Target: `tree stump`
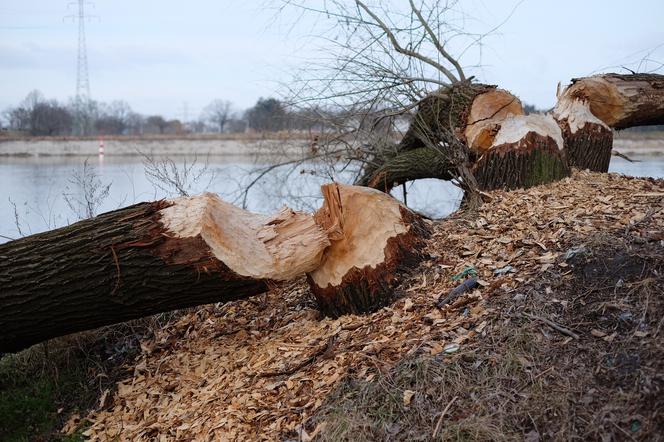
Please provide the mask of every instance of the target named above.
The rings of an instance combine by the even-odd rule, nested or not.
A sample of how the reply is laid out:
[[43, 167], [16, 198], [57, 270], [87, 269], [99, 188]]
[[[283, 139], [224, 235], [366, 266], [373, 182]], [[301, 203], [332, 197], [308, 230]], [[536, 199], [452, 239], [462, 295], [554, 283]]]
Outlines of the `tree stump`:
[[612, 129], [621, 129], [638, 126], [657, 124], [664, 124], [664, 76], [655, 74], [603, 74], [594, 76], [576, 79], [558, 95], [558, 101], [552, 113], [562, 129], [567, 159], [571, 166], [598, 172], [608, 172], [613, 141]]
[[555, 181], [571, 175], [571, 170], [563, 153], [564, 144], [561, 131], [556, 122], [551, 116], [535, 115], [520, 115], [510, 117], [503, 121], [498, 132], [492, 141], [492, 146], [484, 151], [482, 155], [473, 165], [472, 172], [480, 188], [484, 190], [526, 188]]
[[392, 299], [395, 286], [401, 281], [401, 273], [417, 264], [424, 256], [421, 250], [424, 245], [423, 239], [429, 234], [429, 229], [420, 217], [409, 210], [389, 195], [376, 190], [364, 187], [335, 184], [324, 185], [322, 189], [325, 200], [323, 207], [314, 215], [316, 220], [328, 233], [331, 244], [324, 254], [320, 266], [307, 274], [309, 284], [320, 308], [325, 314], [335, 317], [345, 314], [357, 314], [373, 311], [385, 305]]

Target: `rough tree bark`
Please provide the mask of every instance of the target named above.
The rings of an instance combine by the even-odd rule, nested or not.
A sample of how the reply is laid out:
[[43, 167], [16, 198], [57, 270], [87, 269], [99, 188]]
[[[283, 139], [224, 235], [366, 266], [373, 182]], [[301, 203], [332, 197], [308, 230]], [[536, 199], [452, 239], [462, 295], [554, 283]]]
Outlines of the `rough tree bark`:
[[345, 314], [373, 311], [389, 302], [395, 287], [400, 281], [402, 272], [418, 263], [424, 256], [421, 250], [424, 245], [423, 239], [429, 234], [428, 228], [422, 219], [385, 193], [365, 187], [336, 184], [323, 185], [324, 205], [315, 215], [316, 221], [328, 232], [331, 245], [325, 252], [320, 266], [308, 274], [308, 282], [320, 308], [324, 313], [335, 317]]
[[584, 78], [574, 79], [561, 95], [561, 100], [579, 100], [587, 103], [591, 113], [610, 127], [617, 130], [639, 126], [664, 124], [664, 75], [656, 74], [622, 74], [609, 73]]
[[664, 76], [656, 74], [628, 74], [624, 75], [611, 73], [577, 79], [573, 79], [571, 84], [558, 94], [558, 101], [553, 113], [562, 130], [565, 143], [565, 149], [569, 164], [578, 168], [601, 172], [608, 172], [613, 140], [612, 128], [616, 130], [645, 125], [664, 124]]
[[13, 352], [50, 338], [171, 310], [213, 302], [232, 300], [266, 291], [270, 281], [288, 279], [312, 270], [319, 264], [323, 251], [329, 244], [327, 236], [310, 215], [284, 210], [271, 217], [252, 214], [222, 201], [215, 195], [205, 194], [195, 197], [140, 204], [85, 220], [63, 228], [27, 237], [0, 245], [0, 352]]
[[484, 190], [526, 188], [555, 181], [570, 175], [571, 171], [564, 156], [562, 135], [559, 127], [551, 116], [535, 115], [510, 115], [499, 123], [499, 128], [490, 145], [474, 163], [471, 170], [480, 188]]
[[267, 291], [272, 281], [288, 280], [307, 274], [314, 294], [324, 312], [335, 316], [370, 311], [387, 303], [400, 280], [399, 273], [421, 259], [422, 239], [428, 232], [422, 220], [385, 193], [364, 187], [331, 184], [323, 187], [324, 205], [314, 216], [285, 209], [272, 216], [253, 214], [223, 201], [213, 194], [140, 204], [85, 220], [67, 227], [0, 244], [0, 353], [17, 351], [47, 339], [166, 311], [208, 303], [233, 300]]
[[474, 84], [466, 81], [457, 83], [432, 94], [421, 102], [413, 121], [393, 154], [370, 162], [371, 166], [366, 168], [358, 183], [386, 191], [406, 181], [423, 178], [453, 179], [464, 175], [464, 169], [470, 171], [480, 191], [501, 188], [511, 189], [548, 183], [570, 175], [571, 171], [562, 153], [563, 143], [561, 131], [552, 117], [538, 116], [525, 116], [520, 101], [510, 93], [490, 85]]

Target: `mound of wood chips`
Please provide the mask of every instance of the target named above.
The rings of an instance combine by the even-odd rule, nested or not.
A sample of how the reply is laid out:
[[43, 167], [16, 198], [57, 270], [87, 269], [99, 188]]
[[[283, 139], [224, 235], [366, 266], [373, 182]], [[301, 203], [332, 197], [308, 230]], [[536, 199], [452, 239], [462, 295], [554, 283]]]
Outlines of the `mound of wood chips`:
[[[460, 214], [434, 224], [434, 233], [427, 248], [432, 257], [415, 270], [399, 290], [400, 299], [390, 307], [366, 316], [348, 316], [334, 320], [320, 317], [302, 280], [274, 288], [271, 292], [245, 301], [203, 307], [184, 316], [165, 329], [156, 331], [154, 339], [141, 343], [142, 353], [136, 360], [132, 375], [118, 384], [116, 393], [102, 396], [100, 407], [86, 418], [91, 424], [84, 434], [93, 440], [283, 440], [296, 435], [298, 439], [310, 440], [322, 427], [306, 432], [303, 423], [320, 407], [327, 395], [346, 374], [369, 380], [405, 356], [417, 353], [444, 354], [468, 344], [469, 340], [480, 339], [492, 312], [486, 302], [494, 293], [510, 292], [554, 266], [566, 267], [565, 254], [574, 253], [568, 246], [572, 238], [604, 231], [622, 229], [650, 241], [664, 241], [664, 180], [626, 178], [618, 175], [577, 172], [571, 179], [523, 191], [490, 193], [492, 199], [474, 214]], [[440, 308], [435, 304], [461, 282], [451, 277], [471, 268], [477, 272], [480, 288], [454, 299]], [[656, 231], [643, 228], [640, 224], [659, 227]], [[659, 222], [639, 223], [646, 218]]]

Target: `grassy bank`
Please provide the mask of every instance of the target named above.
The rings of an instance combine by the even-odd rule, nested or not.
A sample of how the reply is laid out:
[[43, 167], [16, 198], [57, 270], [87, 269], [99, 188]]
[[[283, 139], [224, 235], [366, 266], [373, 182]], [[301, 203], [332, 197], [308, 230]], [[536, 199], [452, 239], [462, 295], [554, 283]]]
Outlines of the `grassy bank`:
[[[78, 420], [77, 416], [84, 415], [90, 410], [99, 407], [116, 388], [116, 383], [128, 375], [127, 366], [140, 352], [140, 341], [153, 336], [153, 330], [161, 328], [165, 323], [177, 316], [176, 312], [56, 339], [40, 344], [14, 355], [5, 355], [0, 358], [0, 441], [72, 441], [85, 440], [81, 433], [87, 424]], [[72, 431], [64, 435], [61, 430], [68, 423]]]
[[664, 342], [661, 335], [664, 312], [664, 246], [642, 243], [618, 234], [601, 234], [593, 237], [578, 239], [586, 244], [585, 250], [569, 260], [570, 266], [563, 271], [557, 270], [520, 288], [518, 295], [493, 297], [489, 304], [495, 311], [481, 338], [454, 354], [435, 357], [420, 354], [408, 357], [370, 382], [349, 377], [332, 393], [323, 407], [307, 424], [311, 432], [318, 430], [321, 441], [427, 440], [492, 441], [525, 440], [658, 440], [664, 432], [664, 398]]

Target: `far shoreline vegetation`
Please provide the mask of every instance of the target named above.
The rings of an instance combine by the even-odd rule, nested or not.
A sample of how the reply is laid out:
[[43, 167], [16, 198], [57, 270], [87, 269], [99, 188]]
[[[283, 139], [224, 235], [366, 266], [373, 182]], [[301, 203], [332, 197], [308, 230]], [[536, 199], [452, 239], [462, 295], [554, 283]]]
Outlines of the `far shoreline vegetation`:
[[[347, 112], [342, 109], [315, 107], [300, 108], [277, 98], [259, 98], [254, 106], [245, 110], [238, 110], [229, 100], [213, 99], [203, 110], [199, 116], [185, 121], [178, 119], [168, 119], [161, 115], [145, 115], [134, 111], [125, 100], [115, 100], [107, 103], [91, 101], [83, 116], [84, 124], [77, 125], [77, 110], [74, 100], [64, 103], [54, 99], [48, 99], [38, 90], [32, 90], [19, 105], [7, 108], [0, 115], [0, 141], [59, 141], [106, 140], [130, 141], [135, 140], [171, 140], [175, 139], [256, 141], [265, 139], [280, 140], [310, 139], [315, 136], [335, 130], [335, 121], [348, 119]], [[664, 139], [664, 125], [635, 127], [615, 132], [616, 139]], [[389, 113], [386, 107], [377, 105], [356, 114], [357, 125], [371, 127], [378, 125]], [[389, 129], [396, 127], [407, 127], [412, 117], [406, 113], [398, 116]], [[547, 112], [532, 105], [524, 104], [526, 114]], [[83, 127], [82, 134], [77, 127]]]

